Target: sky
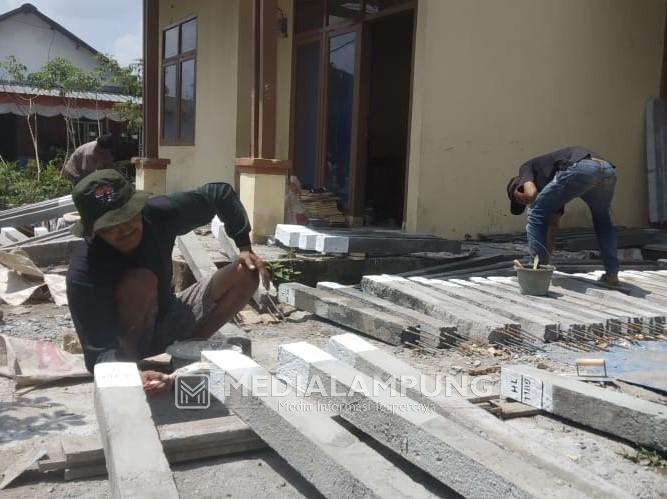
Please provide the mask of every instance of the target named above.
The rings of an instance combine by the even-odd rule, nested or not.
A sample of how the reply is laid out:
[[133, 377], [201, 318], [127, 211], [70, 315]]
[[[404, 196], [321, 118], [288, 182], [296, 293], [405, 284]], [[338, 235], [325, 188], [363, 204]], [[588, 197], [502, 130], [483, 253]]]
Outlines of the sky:
[[[33, 4], [40, 12], [49, 17], [64, 27], [100, 52], [112, 55], [121, 65], [125, 66], [142, 56], [142, 0], [30, 0], [29, 3]], [[16, 8], [27, 2], [27, 0], [0, 0], [0, 14]]]

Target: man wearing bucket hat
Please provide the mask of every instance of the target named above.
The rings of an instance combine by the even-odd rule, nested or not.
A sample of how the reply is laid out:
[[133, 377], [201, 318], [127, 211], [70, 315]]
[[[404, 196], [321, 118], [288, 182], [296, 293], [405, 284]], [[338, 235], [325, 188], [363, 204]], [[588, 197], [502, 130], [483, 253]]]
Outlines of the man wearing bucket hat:
[[[268, 274], [261, 259], [252, 252], [249, 235], [251, 229], [246, 212], [231, 186], [225, 183], [209, 183], [196, 190], [149, 198], [149, 193], [138, 191], [117, 170], [96, 170], [80, 181], [71, 193], [81, 219], [71, 230], [85, 239], [72, 253], [67, 278], [67, 292], [72, 318], [83, 349], [87, 368], [92, 372], [95, 363], [115, 361], [135, 361], [163, 352], [170, 343], [193, 338], [208, 338], [247, 304], [257, 287], [261, 276], [264, 286], [268, 286]], [[171, 292], [172, 264], [171, 257], [176, 237], [209, 222], [217, 214], [225, 224], [225, 229], [241, 251], [238, 260], [178, 294]], [[170, 380], [166, 375], [152, 371], [145, 371], [141, 374], [148, 393], [159, 393], [169, 388]]]
[[617, 254], [617, 238], [610, 214], [610, 207], [616, 183], [615, 166], [590, 150], [579, 146], [573, 146], [530, 159], [519, 168], [519, 175], [510, 179], [507, 189], [512, 214], [519, 215], [529, 206], [526, 227], [529, 251], [532, 257], [538, 256], [540, 262], [546, 263], [555, 246], [555, 235], [560, 217], [564, 211], [565, 204], [576, 198], [580, 198], [589, 206], [605, 271], [600, 280], [609, 284], [617, 285], [619, 266]]

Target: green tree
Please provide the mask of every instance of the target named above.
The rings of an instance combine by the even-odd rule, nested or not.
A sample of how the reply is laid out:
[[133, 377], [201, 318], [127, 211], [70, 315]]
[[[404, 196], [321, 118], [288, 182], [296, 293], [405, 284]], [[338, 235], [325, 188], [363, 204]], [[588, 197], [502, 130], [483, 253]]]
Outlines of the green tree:
[[28, 74], [27, 81], [36, 86], [43, 88], [57, 90], [64, 100], [66, 112], [63, 116], [65, 122], [67, 137], [66, 153], [68, 157], [70, 144], [76, 149], [77, 143], [72, 116], [77, 104], [76, 99], [72, 98], [73, 92], [95, 92], [100, 86], [100, 81], [94, 71], [86, 72], [76, 66], [70, 61], [61, 57], [57, 57], [47, 62], [39, 71]]
[[[113, 57], [104, 54], [100, 54], [94, 72], [101, 83], [115, 87], [124, 95], [136, 97], [141, 97], [143, 90], [143, 61], [140, 59], [132, 63], [125, 67], [121, 66]], [[141, 104], [132, 102], [122, 102], [113, 104], [113, 111], [119, 114], [127, 124], [128, 132], [140, 133], [143, 125]]]
[[[25, 115], [35, 154], [35, 158], [37, 169], [37, 178], [39, 179], [41, 172], [41, 166], [38, 147], [37, 118], [36, 112], [33, 111], [34, 102], [39, 97], [36, 95], [28, 96], [21, 94], [16, 94], [19, 105], [24, 108], [23, 111]], [[26, 77], [27, 67], [23, 64], [14, 56], [12, 55], [6, 57], [4, 61], [0, 61], [0, 74], [2, 74], [2, 87], [6, 92], [7, 88], [4, 82], [8, 80], [11, 83], [24, 83]]]

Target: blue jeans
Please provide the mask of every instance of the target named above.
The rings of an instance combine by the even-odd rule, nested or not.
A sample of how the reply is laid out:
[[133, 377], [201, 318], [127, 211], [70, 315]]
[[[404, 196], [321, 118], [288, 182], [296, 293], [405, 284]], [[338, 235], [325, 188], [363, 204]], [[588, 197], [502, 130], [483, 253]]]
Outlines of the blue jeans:
[[540, 192], [528, 211], [527, 228], [528, 245], [531, 257], [538, 255], [541, 261], [547, 261], [547, 231], [551, 217], [568, 202], [579, 197], [587, 204], [591, 212], [601, 255], [606, 272], [616, 274], [619, 269], [617, 253], [617, 239], [610, 215], [610, 205], [613, 197], [616, 181], [615, 169], [607, 162], [584, 159], [572, 165], [566, 170], [558, 172], [553, 180]]

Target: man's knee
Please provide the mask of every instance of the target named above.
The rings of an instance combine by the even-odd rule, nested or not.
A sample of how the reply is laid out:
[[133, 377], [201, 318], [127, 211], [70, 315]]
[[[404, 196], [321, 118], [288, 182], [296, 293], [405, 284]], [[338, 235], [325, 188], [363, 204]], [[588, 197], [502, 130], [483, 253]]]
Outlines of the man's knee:
[[134, 269], [124, 273], [121, 277], [116, 288], [116, 297], [119, 308], [123, 310], [130, 309], [134, 312], [147, 308], [152, 308], [157, 301], [158, 289], [158, 279], [155, 273], [147, 269]]

